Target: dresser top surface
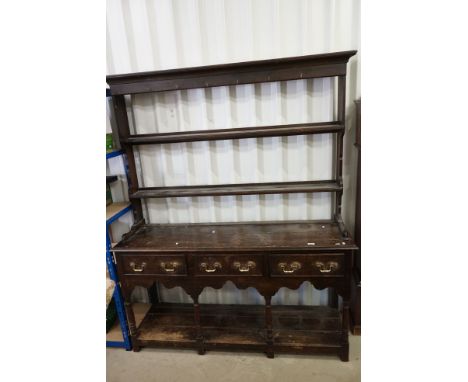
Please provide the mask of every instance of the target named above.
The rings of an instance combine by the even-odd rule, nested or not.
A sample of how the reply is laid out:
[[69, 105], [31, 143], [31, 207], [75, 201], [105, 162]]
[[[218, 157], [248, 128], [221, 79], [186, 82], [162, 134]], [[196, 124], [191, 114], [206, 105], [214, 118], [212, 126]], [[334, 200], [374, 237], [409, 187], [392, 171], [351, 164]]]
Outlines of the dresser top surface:
[[338, 226], [335, 222], [306, 222], [279, 222], [196, 224], [155, 224], [143, 225], [132, 234], [117, 244], [112, 250], [116, 252], [176, 252], [225, 251], [251, 251], [294, 250], [307, 251], [320, 249], [333, 250], [351, 250], [358, 249], [352, 239], [343, 239]]

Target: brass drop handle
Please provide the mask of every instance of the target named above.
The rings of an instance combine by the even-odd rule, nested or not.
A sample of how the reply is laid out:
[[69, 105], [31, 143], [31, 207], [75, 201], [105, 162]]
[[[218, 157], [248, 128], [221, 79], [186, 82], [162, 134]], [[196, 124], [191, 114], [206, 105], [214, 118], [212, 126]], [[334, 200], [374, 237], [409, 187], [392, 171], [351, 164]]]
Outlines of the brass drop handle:
[[284, 262], [278, 264], [278, 268], [284, 273], [289, 274], [293, 273], [297, 270], [301, 269], [301, 267], [302, 267], [300, 263], [296, 261], [293, 261], [288, 267], [288, 264]]
[[169, 272], [174, 272], [178, 265], [178, 263], [176, 262], [164, 263], [166, 262], [161, 262], [160, 264], [162, 269], [166, 272], [171, 273]]
[[130, 266], [134, 272], [142, 272], [144, 269], [146, 265], [146, 263], [144, 262], [142, 262], [140, 267], [137, 267], [135, 263], [136, 262], [130, 262]]
[[330, 261], [325, 264], [322, 262], [316, 262], [315, 265], [318, 268], [321, 273], [329, 273], [333, 271], [338, 269], [338, 263], [333, 261]]
[[241, 272], [248, 272], [256, 267], [256, 263], [252, 261], [248, 261], [245, 265], [243, 265], [239, 262], [234, 262], [233, 264], [233, 268], [238, 270]]
[[206, 271], [204, 272], [210, 273], [214, 272], [217, 270], [222, 268], [221, 264], [218, 262], [214, 262], [211, 266], [208, 264], [204, 262], [202, 263], [200, 263], [200, 269]]

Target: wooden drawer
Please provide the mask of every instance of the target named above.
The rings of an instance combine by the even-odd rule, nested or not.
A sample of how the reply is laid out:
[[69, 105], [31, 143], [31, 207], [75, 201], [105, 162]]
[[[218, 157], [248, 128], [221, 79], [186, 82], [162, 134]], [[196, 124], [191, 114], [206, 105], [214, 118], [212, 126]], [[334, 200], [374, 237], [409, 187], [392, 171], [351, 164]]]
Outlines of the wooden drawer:
[[187, 269], [184, 255], [124, 255], [119, 257], [118, 263], [117, 267], [122, 267], [123, 273], [129, 275], [187, 275]]
[[262, 276], [264, 267], [263, 259], [263, 255], [205, 255], [207, 256], [194, 255], [189, 257], [190, 274], [197, 276], [235, 275], [250, 276]]
[[270, 255], [269, 258], [270, 276], [292, 276], [343, 276], [345, 272], [345, 259], [343, 253], [335, 254], [321, 254], [279, 255]]

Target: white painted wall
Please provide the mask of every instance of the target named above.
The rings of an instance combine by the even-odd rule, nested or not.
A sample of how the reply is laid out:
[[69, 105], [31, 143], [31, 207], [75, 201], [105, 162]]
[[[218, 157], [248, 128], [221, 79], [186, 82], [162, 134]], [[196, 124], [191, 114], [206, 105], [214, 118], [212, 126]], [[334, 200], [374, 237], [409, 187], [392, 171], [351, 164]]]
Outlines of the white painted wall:
[[[107, 73], [113, 74], [214, 64], [360, 49], [360, 1], [305, 0], [107, 0]], [[132, 128], [137, 133], [214, 129], [283, 123], [315, 122], [332, 120], [335, 112], [335, 81], [331, 79], [317, 79], [169, 92], [133, 96], [128, 107]], [[143, 146], [139, 148], [140, 185], [157, 186], [329, 179], [332, 173], [332, 135], [283, 137]], [[331, 217], [332, 197], [326, 193], [282, 195], [149, 199], [145, 207], [146, 219], [152, 223], [181, 222], [318, 219]], [[355, 153], [352, 144], [354, 137], [354, 100], [360, 97], [360, 67], [359, 53], [348, 64], [347, 122], [349, 127], [345, 139], [344, 198], [344, 218], [349, 228], [353, 229]], [[257, 303], [263, 301], [254, 290], [239, 291], [229, 284], [222, 291], [206, 290], [201, 302], [233, 302]], [[325, 302], [325, 294], [314, 290], [310, 284], [305, 284], [297, 291], [280, 290], [276, 302], [317, 304]], [[162, 297], [169, 300], [187, 299], [176, 289], [162, 291]]]

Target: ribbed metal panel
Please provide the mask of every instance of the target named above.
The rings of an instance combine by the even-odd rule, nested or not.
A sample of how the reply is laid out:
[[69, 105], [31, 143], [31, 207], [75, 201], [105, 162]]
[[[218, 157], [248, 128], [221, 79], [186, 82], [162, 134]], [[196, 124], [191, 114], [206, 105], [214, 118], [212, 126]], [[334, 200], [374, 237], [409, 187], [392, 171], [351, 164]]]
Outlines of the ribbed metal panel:
[[[355, 49], [359, 49], [360, 1], [304, 0], [204, 0], [157, 0], [107, 1], [107, 56], [108, 74], [114, 74], [263, 59]], [[335, 100], [335, 83], [333, 79], [315, 79], [263, 84], [134, 95], [128, 107], [132, 128], [136, 133], [146, 133], [242, 127], [273, 124], [330, 121], [334, 118]], [[328, 179], [332, 177], [333, 136], [329, 134], [319, 135], [168, 144], [138, 147], [141, 186], [158, 186], [312, 180]], [[145, 216], [152, 223], [185, 222], [318, 219], [331, 217], [331, 194], [316, 194], [147, 199]], [[344, 199], [344, 218], [352, 229], [352, 224], [354, 188], [349, 179], [354, 170], [353, 161], [352, 138], [348, 133], [345, 139]], [[209, 301], [260, 303], [261, 298], [254, 290], [238, 291], [228, 284], [222, 291], [206, 290], [202, 299]], [[298, 291], [281, 291], [277, 296], [282, 303], [321, 303], [325, 297], [305, 283]], [[348, 96], [348, 131], [352, 124], [352, 101], [359, 96], [359, 55], [349, 63]], [[163, 297], [171, 300], [183, 298], [181, 291], [163, 289]]]

